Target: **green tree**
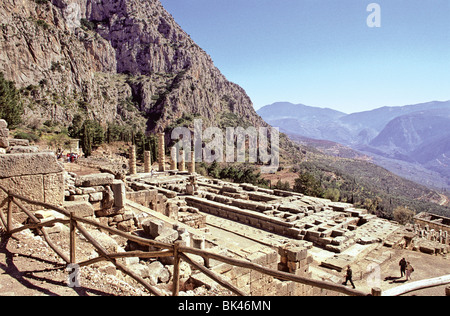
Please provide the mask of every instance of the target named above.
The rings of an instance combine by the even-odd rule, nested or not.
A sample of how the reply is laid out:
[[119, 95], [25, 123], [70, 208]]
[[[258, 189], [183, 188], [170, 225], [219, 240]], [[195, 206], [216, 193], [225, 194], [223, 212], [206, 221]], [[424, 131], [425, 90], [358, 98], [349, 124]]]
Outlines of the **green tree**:
[[394, 220], [403, 225], [412, 222], [415, 213], [411, 210], [406, 207], [400, 206], [396, 208], [395, 208], [393, 212], [393, 214]]
[[80, 115], [76, 115], [73, 120], [72, 124], [69, 128], [69, 137], [76, 138], [80, 139], [80, 145], [86, 157], [89, 157], [92, 153], [93, 148], [100, 146], [104, 142], [105, 138], [105, 134], [103, 129], [101, 125], [97, 121], [89, 120], [84, 120]]
[[220, 172], [221, 172], [219, 164], [215, 161], [213, 161], [207, 170], [209, 175], [210, 176], [214, 178], [220, 178]]
[[118, 125], [113, 123], [109, 123], [107, 127], [106, 136], [106, 140], [109, 144], [116, 141], [120, 141], [129, 142], [133, 141], [134, 129], [132, 126], [126, 125]]
[[85, 157], [87, 157], [91, 156], [92, 152], [93, 134], [93, 132], [89, 124], [83, 124], [81, 131], [80, 144], [83, 150]]
[[318, 197], [322, 197], [323, 195], [323, 189], [322, 189], [320, 181], [315, 178], [313, 174], [306, 172], [305, 173], [301, 173], [297, 179], [295, 179], [294, 190], [296, 192], [297, 192], [310, 196]]
[[84, 120], [82, 116], [78, 114], [76, 114], [72, 120], [72, 123], [70, 127], [69, 125], [68, 132], [69, 137], [74, 138], [79, 138], [81, 134], [81, 131], [83, 126]]
[[284, 182], [281, 179], [277, 181], [277, 183], [271, 188], [275, 189], [287, 191], [290, 191], [291, 189], [290, 185], [288, 181]]
[[340, 197], [340, 191], [336, 188], [329, 188], [325, 190], [323, 197], [332, 201], [335, 202], [339, 201]]
[[15, 127], [21, 123], [22, 119], [21, 117], [23, 113], [23, 105], [20, 100], [20, 95], [18, 91], [15, 87], [14, 82], [6, 80], [4, 77], [3, 73], [0, 72], [0, 118], [6, 120], [10, 128], [11, 127]]

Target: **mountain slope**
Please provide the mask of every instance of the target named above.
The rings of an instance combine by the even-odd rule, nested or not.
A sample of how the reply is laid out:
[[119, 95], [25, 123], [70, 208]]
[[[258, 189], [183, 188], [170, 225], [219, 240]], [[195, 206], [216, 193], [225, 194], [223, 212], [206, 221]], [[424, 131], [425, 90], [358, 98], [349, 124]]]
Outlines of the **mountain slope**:
[[301, 104], [294, 104], [287, 102], [278, 102], [259, 109], [257, 113], [269, 124], [280, 128], [280, 130], [288, 134], [295, 134], [309, 138], [320, 139], [324, 139], [339, 142], [343, 142], [351, 136], [346, 128], [341, 128], [340, 124], [334, 124], [341, 118], [347, 114], [327, 108], [321, 108], [308, 106]]
[[[438, 187], [450, 188], [450, 163], [449, 159], [450, 137], [450, 101], [444, 102], [431, 102], [400, 107], [385, 107], [369, 111], [338, 116], [334, 119], [327, 118], [321, 121], [315, 121], [315, 116], [309, 116], [314, 110], [303, 111], [299, 106], [296, 113], [289, 116], [283, 114], [277, 115], [277, 104], [267, 106], [264, 111], [257, 112], [272, 125], [279, 126], [285, 132], [293, 136], [300, 136], [315, 139], [327, 140], [346, 145], [371, 156], [374, 162], [379, 164], [393, 172], [423, 184]], [[425, 174], [421, 176], [421, 167]], [[302, 121], [296, 118], [302, 116]], [[315, 111], [322, 111], [317, 107]]]
[[450, 107], [450, 101], [442, 102], [434, 101], [425, 103], [395, 107], [383, 107], [369, 111], [366, 111], [350, 114], [340, 118], [339, 121], [351, 129], [358, 133], [364, 130], [372, 130], [377, 134], [392, 120], [398, 117], [420, 111], [441, 110], [448, 110]]
[[28, 122], [37, 120], [41, 123], [49, 119], [68, 126], [77, 113], [104, 123], [113, 122], [122, 124], [131, 122], [150, 131], [166, 127], [187, 113], [196, 114], [211, 122], [217, 122], [224, 113], [230, 113], [256, 126], [265, 124], [255, 112], [250, 99], [242, 88], [226, 79], [214, 65], [211, 59], [179, 26], [158, 0], [100, 0], [96, 1], [84, 0], [23, 1], [3, 0], [0, 9], [2, 27], [0, 46], [0, 72], [4, 73], [6, 79], [14, 81], [23, 92]]
[[[318, 139], [323, 139], [340, 142], [346, 145], [365, 145], [370, 143], [386, 126], [390, 121], [398, 117], [420, 111], [433, 111], [437, 115], [443, 115], [450, 111], [450, 101], [442, 102], [435, 101], [426, 103], [396, 107], [384, 107], [369, 111], [347, 114], [335, 110], [306, 106], [301, 104], [295, 105], [285, 102], [268, 105], [257, 111], [260, 116], [265, 120], [269, 122], [277, 122], [282, 128], [284, 120], [298, 120], [296, 129], [291, 125], [288, 132], [302, 136]], [[308, 134], [310, 135], [305, 135], [303, 130], [312, 127], [317, 130]]]
[[388, 158], [396, 158], [405, 161], [421, 164], [430, 170], [438, 172], [446, 178], [450, 179], [450, 111], [447, 112], [431, 110], [426, 112], [422, 111], [399, 117], [389, 122], [376, 138], [372, 140], [366, 150], [371, 152], [374, 149], [382, 155]]
[[[408, 155], [422, 146], [430, 143], [434, 143], [450, 135], [450, 117], [441, 116], [433, 111], [422, 111], [398, 117], [390, 121], [382, 131], [368, 144], [379, 149], [385, 148], [384, 152], [388, 152], [390, 148], [399, 151], [404, 154]], [[430, 160], [423, 155], [427, 153], [422, 153], [422, 161], [426, 161]]]
[[321, 108], [309, 106], [301, 104], [294, 104], [287, 102], [278, 102], [263, 107], [256, 112], [267, 120], [276, 119], [289, 118], [293, 118], [298, 119], [302, 121], [311, 120], [317, 120], [324, 121], [333, 120], [337, 119], [346, 115], [345, 113], [334, 110], [327, 108]]
[[[20, 89], [22, 101], [25, 105], [24, 122], [30, 128], [37, 128], [48, 122], [69, 126], [77, 115], [100, 122], [104, 126], [111, 123], [132, 127], [135, 132], [143, 130], [150, 133], [173, 126], [178, 122], [187, 123], [193, 117], [202, 117], [205, 127], [209, 124], [222, 127], [226, 124], [257, 127], [268, 125], [255, 113], [250, 99], [242, 88], [226, 79], [214, 65], [211, 59], [178, 25], [158, 0], [20, 0], [3, 0], [0, 9], [0, 71]], [[303, 106], [312, 116], [294, 118], [299, 122], [311, 124], [304, 130], [316, 129], [325, 135], [339, 135], [343, 138], [353, 133], [338, 121], [345, 114], [327, 109], [319, 111]], [[281, 162], [285, 165], [300, 165], [310, 150], [292, 143], [282, 134], [280, 140]], [[337, 168], [336, 174], [346, 178], [344, 184], [354, 184], [356, 180]], [[332, 158], [323, 167], [325, 171], [333, 163]], [[321, 156], [311, 156], [317, 163], [321, 163]], [[353, 161], [349, 160], [345, 167], [352, 170]], [[370, 179], [375, 173], [363, 173]], [[379, 193], [374, 191], [369, 198]], [[341, 125], [341, 133], [336, 132]], [[367, 185], [357, 185], [361, 188]]]

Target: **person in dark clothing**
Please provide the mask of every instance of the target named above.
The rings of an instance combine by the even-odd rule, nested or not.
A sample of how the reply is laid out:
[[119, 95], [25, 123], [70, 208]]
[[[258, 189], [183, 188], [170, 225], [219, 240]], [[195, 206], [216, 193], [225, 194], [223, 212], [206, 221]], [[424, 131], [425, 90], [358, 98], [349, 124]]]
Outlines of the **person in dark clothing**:
[[346, 286], [348, 281], [350, 281], [350, 282], [353, 287], [354, 290], [355, 288], [355, 286], [352, 280], [352, 271], [350, 265], [347, 267], [346, 277], [346, 281], [342, 284]]
[[401, 275], [402, 278], [406, 273], [407, 262], [406, 262], [405, 258], [402, 258], [399, 263]]

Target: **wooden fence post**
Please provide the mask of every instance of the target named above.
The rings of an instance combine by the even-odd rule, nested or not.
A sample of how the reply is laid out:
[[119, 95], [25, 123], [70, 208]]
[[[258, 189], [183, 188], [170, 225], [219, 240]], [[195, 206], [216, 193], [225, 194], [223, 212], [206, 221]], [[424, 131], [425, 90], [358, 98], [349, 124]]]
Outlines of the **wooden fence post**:
[[180, 264], [181, 258], [179, 252], [180, 242], [182, 241], [176, 241], [174, 244], [174, 266], [173, 285], [173, 296], [177, 296], [179, 295], [180, 275]]
[[382, 296], [382, 290], [380, 288], [374, 287], [376, 288], [372, 288], [371, 293], [372, 291], [372, 296]]
[[446, 296], [450, 296], [450, 286], [447, 286], [445, 289], [445, 294]]
[[240, 296], [246, 296], [245, 292], [242, 291], [236, 287], [234, 285], [223, 279], [212, 271], [211, 271], [207, 268], [197, 263], [193, 260], [183, 253], [180, 253], [181, 256], [185, 262], [186, 262], [195, 268], [199, 270], [214, 281], [223, 286], [227, 289], [236, 294]]
[[12, 198], [10, 197], [8, 197], [8, 203], [7, 220], [7, 231], [9, 235], [12, 230], [13, 228], [12, 221]]
[[73, 217], [74, 217], [74, 211], [70, 212], [70, 263], [72, 264], [76, 263], [76, 222]]

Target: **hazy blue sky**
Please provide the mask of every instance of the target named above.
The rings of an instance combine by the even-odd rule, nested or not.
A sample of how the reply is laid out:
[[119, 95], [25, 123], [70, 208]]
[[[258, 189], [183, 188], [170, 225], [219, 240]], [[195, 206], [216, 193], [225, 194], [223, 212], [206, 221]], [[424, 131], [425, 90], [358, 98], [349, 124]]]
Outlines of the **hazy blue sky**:
[[[437, 100], [450, 100], [450, 0], [241, 0], [161, 0], [163, 5], [193, 40], [211, 56], [215, 64], [228, 79], [242, 86], [251, 98], [256, 109], [277, 101], [284, 101], [322, 107], [328, 107], [348, 113], [357, 112], [384, 106], [397, 106]], [[371, 12], [367, 12], [367, 7], [372, 2], [379, 3], [381, 10], [381, 27], [369, 28], [366, 21]]]

